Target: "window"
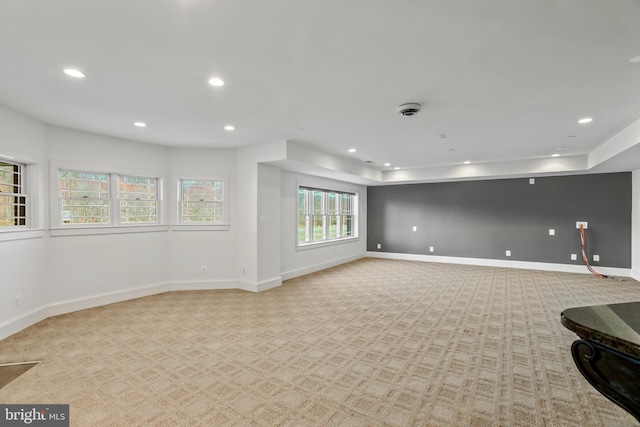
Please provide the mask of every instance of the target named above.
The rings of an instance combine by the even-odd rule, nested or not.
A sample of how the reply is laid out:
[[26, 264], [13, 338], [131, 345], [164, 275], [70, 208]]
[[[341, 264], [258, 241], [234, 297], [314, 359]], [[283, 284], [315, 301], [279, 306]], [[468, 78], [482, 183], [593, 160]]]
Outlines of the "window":
[[25, 187], [24, 176], [25, 165], [17, 163], [8, 162], [4, 160], [0, 160], [0, 227], [27, 227], [27, 202], [28, 198]]
[[[59, 170], [58, 184], [60, 203], [59, 208], [61, 225], [101, 225], [105, 226], [158, 224], [159, 179], [155, 178], [128, 176], [115, 174], [81, 171]], [[115, 199], [116, 203], [111, 202]]]
[[81, 224], [110, 224], [110, 205], [109, 186], [110, 182], [108, 174], [87, 172], [67, 171], [63, 170], [59, 172], [59, 186], [61, 202], [61, 215], [62, 223], [66, 225]]
[[120, 223], [156, 223], [158, 218], [157, 207], [157, 196], [158, 180], [155, 178], [120, 176], [118, 179], [118, 196], [120, 211]]
[[302, 245], [310, 243], [346, 239], [356, 237], [355, 230], [355, 215], [354, 206], [356, 206], [357, 194], [334, 191], [300, 187], [298, 191], [298, 244]]
[[184, 179], [179, 181], [180, 218], [179, 222], [183, 224], [213, 224], [225, 222], [225, 211], [224, 207], [225, 199], [225, 182], [221, 179]]

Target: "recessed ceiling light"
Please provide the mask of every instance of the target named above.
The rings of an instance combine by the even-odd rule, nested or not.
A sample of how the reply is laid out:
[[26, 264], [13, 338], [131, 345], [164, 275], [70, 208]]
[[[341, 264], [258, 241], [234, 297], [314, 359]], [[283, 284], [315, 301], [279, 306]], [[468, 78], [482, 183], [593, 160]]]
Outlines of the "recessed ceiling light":
[[556, 151], [566, 150], [568, 148], [565, 146], [558, 146], [560, 147], [556, 147]]
[[209, 84], [213, 86], [219, 87], [224, 85], [224, 81], [219, 78], [212, 78], [209, 80]]
[[399, 167], [394, 167], [394, 170], [398, 170], [401, 168]]
[[593, 119], [591, 118], [583, 118], [578, 121], [579, 124], [584, 124], [592, 122]]
[[146, 127], [146, 123], [142, 122], [135, 122], [134, 125], [138, 127]]
[[355, 148], [351, 148], [347, 151], [350, 153], [355, 153], [356, 151], [356, 149]]
[[640, 56], [637, 56], [632, 58], [628, 61], [631, 63], [636, 64], [640, 63]]
[[392, 164], [388, 163], [384, 163], [384, 166], [388, 167], [389, 166]]
[[552, 157], [558, 157], [561, 155], [559, 153], [555, 153], [550, 156]]
[[69, 68], [65, 69], [64, 68], [64, 73], [72, 77], [79, 78], [83, 78], [87, 76], [82, 72], [78, 70]]
[[235, 130], [235, 127], [231, 125], [227, 125], [223, 128], [226, 129], [224, 130], [231, 131]]
[[471, 162], [467, 160], [467, 161], [462, 162], [465, 164], [470, 164]]

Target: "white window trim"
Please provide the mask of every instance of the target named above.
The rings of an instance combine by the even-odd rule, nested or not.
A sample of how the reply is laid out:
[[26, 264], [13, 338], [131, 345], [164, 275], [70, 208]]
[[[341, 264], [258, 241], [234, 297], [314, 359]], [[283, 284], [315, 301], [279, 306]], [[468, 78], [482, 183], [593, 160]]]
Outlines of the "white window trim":
[[[169, 231], [169, 226], [166, 221], [166, 206], [164, 194], [164, 184], [165, 176], [157, 171], [132, 170], [107, 171], [101, 166], [90, 162], [82, 163], [59, 162], [51, 159], [49, 167], [50, 203], [50, 222], [49, 233], [51, 237], [85, 235], [117, 234], [130, 233], [157, 232]], [[71, 225], [62, 225], [61, 211], [59, 191], [59, 170], [66, 170], [96, 173], [104, 173], [110, 175], [110, 223], [98, 225], [75, 224]], [[117, 195], [117, 176], [134, 176], [156, 178], [158, 183], [158, 222], [145, 224], [129, 223], [120, 223], [119, 212], [119, 205]]]
[[6, 155], [0, 159], [13, 163], [17, 163], [23, 166], [23, 193], [27, 195], [26, 218], [26, 225], [20, 226], [0, 227], [0, 242], [30, 239], [43, 238], [46, 231], [43, 227], [43, 214], [41, 210], [41, 198], [39, 186], [42, 168], [38, 160], [29, 155], [13, 150], [1, 149], [1, 152]]
[[[228, 174], [217, 174], [213, 175], [186, 173], [178, 174], [173, 175], [171, 180], [175, 188], [174, 194], [175, 200], [171, 229], [173, 231], [226, 231], [230, 230], [230, 205], [231, 201], [230, 186], [230, 179]], [[181, 193], [181, 182], [184, 180], [219, 180], [223, 181], [223, 190], [224, 198], [222, 206], [222, 211], [223, 221], [215, 223], [181, 223], [181, 210], [182, 206]]]
[[[340, 188], [340, 186], [332, 185], [318, 185], [301, 183], [296, 180], [295, 189], [295, 245], [296, 251], [301, 251], [319, 248], [341, 244], [357, 242], [360, 238], [359, 233], [359, 209], [360, 197], [359, 192], [353, 189]], [[352, 209], [352, 213], [354, 220], [353, 228], [354, 236], [323, 240], [321, 241], [299, 242], [298, 232], [299, 220], [299, 191], [301, 188], [308, 189], [317, 189], [326, 192], [346, 193], [355, 195], [355, 200]]]

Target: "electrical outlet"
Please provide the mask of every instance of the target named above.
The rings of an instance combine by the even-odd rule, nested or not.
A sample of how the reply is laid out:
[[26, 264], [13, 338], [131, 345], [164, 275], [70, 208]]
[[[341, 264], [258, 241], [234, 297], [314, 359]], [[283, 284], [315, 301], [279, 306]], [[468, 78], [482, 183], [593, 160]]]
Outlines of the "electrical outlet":
[[600, 260], [600, 259], [599, 255], [593, 255], [593, 261], [595, 262], [599, 262]]
[[14, 307], [19, 307], [21, 304], [21, 295], [15, 295], [14, 298]]
[[429, 252], [434, 252], [434, 247], [432, 246], [429, 247]]
[[380, 243], [377, 244], [377, 249], [381, 249], [381, 247], [382, 247]]
[[588, 222], [582, 221], [577, 221], [576, 224], [576, 228], [579, 229], [580, 229], [582, 225], [584, 229], [587, 229], [588, 227]]
[[529, 180], [529, 184], [531, 185], [535, 184], [535, 180], [534, 178], [530, 178]]
[[417, 226], [413, 226], [413, 230], [414, 232], [417, 231]]
[[202, 266], [201, 269], [202, 274], [206, 274], [208, 270], [208, 267], [206, 266]]
[[549, 234], [550, 236], [554, 236], [555, 234], [555, 229], [549, 229]]
[[509, 257], [511, 256], [511, 252], [510, 250], [506, 250], [506, 256]]
[[571, 260], [577, 260], [577, 254], [571, 254]]

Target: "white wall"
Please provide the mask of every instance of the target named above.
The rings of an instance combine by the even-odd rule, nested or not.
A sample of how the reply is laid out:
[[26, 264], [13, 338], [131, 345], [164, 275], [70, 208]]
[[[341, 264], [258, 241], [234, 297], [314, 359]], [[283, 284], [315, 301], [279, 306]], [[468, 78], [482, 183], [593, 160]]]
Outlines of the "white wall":
[[[33, 312], [46, 303], [46, 296], [42, 293], [46, 286], [46, 271], [42, 267], [46, 264], [47, 248], [47, 240], [44, 232], [30, 232], [8, 233], [2, 231], [0, 235], [0, 329], [6, 326], [10, 334], [26, 326], [18, 320]], [[45, 154], [45, 125], [0, 105], [0, 154], [14, 157], [15, 161], [29, 163], [34, 170], [34, 182], [30, 182], [30, 192], [35, 198], [35, 202], [38, 207], [46, 205], [45, 201], [47, 166]], [[36, 209], [35, 227], [45, 227], [45, 216], [41, 209]], [[14, 308], [14, 299], [15, 295], [20, 295], [21, 305]], [[17, 235], [34, 237], [29, 239], [16, 240]]]
[[258, 282], [261, 286], [281, 283], [280, 254], [280, 248], [282, 244], [280, 237], [281, 233], [281, 187], [280, 183], [281, 173], [279, 168], [263, 164], [258, 164], [258, 203], [257, 207], [258, 221], [257, 235], [258, 241]]
[[[121, 293], [132, 289], [167, 283], [170, 276], [169, 238], [168, 231], [49, 237], [48, 280], [48, 298], [50, 302], [61, 304], [105, 294]], [[159, 177], [165, 184], [168, 179], [168, 148], [49, 126], [47, 130], [47, 155], [51, 159], [50, 194], [56, 196], [58, 168], [67, 169]], [[51, 211], [58, 210], [57, 198], [52, 197]], [[57, 228], [59, 224], [51, 224], [51, 228]]]
[[[366, 187], [364, 186], [286, 171], [282, 171], [281, 178], [281, 250], [281, 269], [283, 279], [288, 279], [364, 257], [366, 253], [366, 216], [367, 194]], [[297, 248], [297, 208], [298, 186], [306, 186], [357, 193], [359, 201], [358, 212], [358, 231], [359, 239], [345, 243], [305, 248], [306, 249]]]
[[[172, 224], [177, 223], [177, 181], [181, 178], [216, 178], [223, 177], [229, 180], [229, 194], [224, 196], [230, 204], [230, 225], [229, 230], [170, 231], [170, 279], [172, 283], [186, 283], [207, 285], [222, 284], [235, 281], [237, 277], [236, 263], [237, 257], [237, 231], [239, 227], [237, 216], [237, 196], [238, 192], [236, 168], [236, 151], [229, 149], [171, 149], [169, 153], [170, 171], [170, 180], [168, 184], [168, 205], [172, 207], [169, 212], [169, 217]], [[202, 273], [202, 267], [206, 267], [208, 272]]]

